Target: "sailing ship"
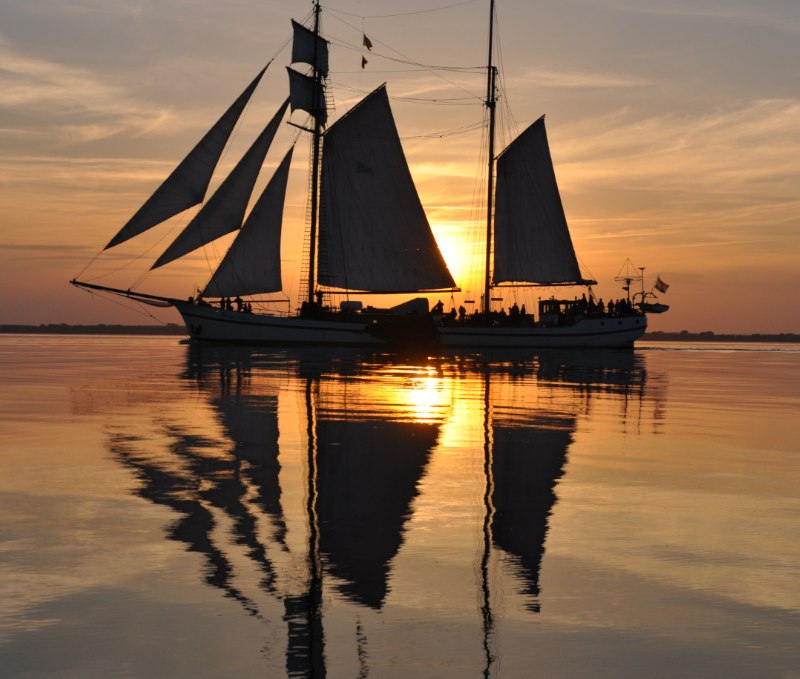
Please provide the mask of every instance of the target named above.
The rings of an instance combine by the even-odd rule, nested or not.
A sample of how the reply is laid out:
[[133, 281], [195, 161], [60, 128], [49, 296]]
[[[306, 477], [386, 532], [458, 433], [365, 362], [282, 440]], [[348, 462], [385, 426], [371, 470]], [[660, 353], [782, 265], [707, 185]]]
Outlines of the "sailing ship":
[[[419, 296], [388, 309], [378, 309], [347, 298], [336, 309], [324, 303], [329, 291], [390, 294], [458, 291], [439, 249], [423, 209], [401, 145], [385, 85], [378, 87], [332, 125], [327, 126], [326, 81], [328, 74], [328, 42], [319, 35], [320, 3], [314, 2], [313, 29], [293, 21], [292, 64], [305, 64], [309, 74], [288, 67], [289, 96], [236, 166], [151, 268], [162, 267], [236, 230], [238, 234], [209, 281], [198, 294], [183, 300], [72, 279], [71, 284], [84, 289], [121, 295], [146, 304], [177, 308], [192, 339], [245, 343], [341, 345], [424, 344], [436, 341], [436, 329], [425, 297]], [[295, 314], [255, 312], [245, 297], [282, 291], [280, 250], [283, 209], [293, 147], [289, 149], [245, 220], [246, 208], [269, 147], [289, 107], [310, 114], [310, 127], [297, 126], [311, 133], [312, 143], [309, 245], [305, 299]], [[265, 72], [268, 64], [140, 209], [108, 243], [106, 250], [137, 236], [189, 208], [203, 202], [214, 171], [239, 118]]]
[[[192, 339], [240, 343], [298, 345], [393, 345], [408, 349], [438, 345], [457, 348], [594, 347], [630, 347], [647, 329], [646, 311], [666, 310], [626, 300], [612, 308], [596, 305], [591, 286], [597, 282], [581, 275], [557, 185], [543, 117], [534, 122], [501, 153], [495, 156], [495, 113], [499, 96], [493, 45], [495, 2], [490, 1], [489, 52], [485, 106], [488, 111], [488, 172], [484, 279], [481, 309], [471, 314], [444, 313], [440, 304], [431, 311], [425, 294], [459, 291], [436, 242], [423, 209], [403, 151], [385, 85], [380, 86], [329, 127], [326, 99], [329, 42], [320, 35], [320, 5], [315, 1], [311, 29], [293, 21], [292, 64], [306, 64], [309, 74], [288, 67], [290, 95], [231, 173], [151, 268], [164, 266], [236, 230], [237, 236], [206, 286], [196, 295], [182, 300], [74, 280], [70, 283], [84, 289], [118, 294], [143, 303], [177, 308]], [[309, 128], [288, 122], [312, 134], [310, 210], [303, 300], [295, 314], [255, 311], [243, 298], [282, 291], [280, 250], [284, 200], [292, 154], [291, 147], [245, 220], [246, 209], [263, 161], [288, 108], [309, 114]], [[112, 248], [204, 201], [214, 169], [239, 118], [264, 73], [266, 66], [161, 186], [106, 246]], [[492, 311], [493, 288], [588, 286], [588, 299], [539, 299], [537, 314], [513, 307], [510, 314]], [[348, 297], [352, 294], [416, 294], [415, 298], [387, 309], [378, 309]], [[348, 296], [337, 307], [329, 302], [340, 292]]]
[[[485, 105], [488, 111], [488, 169], [482, 305], [480, 310], [468, 316], [462, 306], [461, 314], [442, 315], [439, 331], [440, 344], [449, 347], [497, 348], [542, 347], [577, 348], [629, 348], [646, 332], [647, 324], [644, 308], [632, 302], [630, 296], [609, 308], [595, 299], [591, 287], [597, 282], [582, 276], [570, 234], [556, 179], [543, 115], [518, 135], [499, 155], [495, 156], [496, 112], [498, 98], [498, 70], [494, 63], [494, 0], [490, 4], [487, 80]], [[492, 301], [501, 301], [503, 297], [492, 297], [494, 289], [513, 287], [552, 287], [556, 286], [587, 286], [589, 295], [571, 299], [538, 299], [538, 317], [514, 305], [509, 313], [492, 311]]]

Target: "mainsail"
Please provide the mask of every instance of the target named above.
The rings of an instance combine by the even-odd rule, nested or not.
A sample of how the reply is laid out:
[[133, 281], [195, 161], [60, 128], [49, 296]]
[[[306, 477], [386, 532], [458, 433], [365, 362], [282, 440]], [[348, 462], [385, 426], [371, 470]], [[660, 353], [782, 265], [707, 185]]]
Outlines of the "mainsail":
[[162, 184], [106, 246], [105, 250], [138, 235], [203, 200], [215, 168], [234, 127], [265, 71], [267, 67], [263, 68], [245, 90]]
[[495, 204], [493, 283], [515, 282], [542, 284], [579, 284], [583, 282], [568, 228], [553, 168], [543, 117], [541, 117], [512, 142], [500, 156], [497, 163], [497, 186]]
[[164, 253], [151, 268], [156, 269], [224, 235], [240, 228], [256, 181], [267, 152], [288, 106], [288, 98], [246, 153], [214, 194]]
[[330, 128], [324, 138], [322, 169], [318, 283], [325, 286], [353, 290], [389, 293], [455, 289], [455, 284], [435, 241], [411, 176], [391, 111], [385, 86], [380, 86]]
[[207, 297], [221, 297], [276, 292], [282, 290], [280, 253], [281, 231], [285, 195], [293, 148], [291, 147], [249, 215], [242, 228], [203, 292]]

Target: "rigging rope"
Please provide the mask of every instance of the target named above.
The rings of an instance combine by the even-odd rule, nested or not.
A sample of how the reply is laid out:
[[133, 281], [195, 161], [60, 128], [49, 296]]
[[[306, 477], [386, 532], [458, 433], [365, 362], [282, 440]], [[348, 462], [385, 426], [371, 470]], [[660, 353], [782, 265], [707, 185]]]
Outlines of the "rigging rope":
[[146, 312], [139, 306], [130, 306], [114, 299], [111, 295], [107, 296], [92, 290], [86, 290], [82, 288], [78, 288], [83, 290], [92, 297], [98, 297], [107, 302], [118, 305], [125, 309], [152, 319], [165, 326], [171, 325], [170, 323], [158, 318], [151, 313]]
[[454, 8], [478, 2], [480, 0], [464, 0], [464, 1], [438, 7], [422, 10], [380, 15], [362, 15], [348, 12], [341, 10], [336, 10], [326, 6], [327, 13], [341, 14], [357, 18], [366, 19], [391, 18], [396, 17], [432, 13]]

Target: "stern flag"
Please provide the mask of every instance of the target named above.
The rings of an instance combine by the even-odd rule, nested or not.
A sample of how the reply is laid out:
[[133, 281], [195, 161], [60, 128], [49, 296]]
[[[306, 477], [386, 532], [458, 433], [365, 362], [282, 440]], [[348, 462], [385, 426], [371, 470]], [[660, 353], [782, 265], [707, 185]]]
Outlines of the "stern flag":
[[372, 44], [368, 37], [364, 33], [363, 38], [363, 46], [367, 48], [367, 49], [371, 51], [372, 49]]
[[656, 281], [654, 286], [658, 291], [665, 294], [670, 286], [661, 279], [659, 274]]

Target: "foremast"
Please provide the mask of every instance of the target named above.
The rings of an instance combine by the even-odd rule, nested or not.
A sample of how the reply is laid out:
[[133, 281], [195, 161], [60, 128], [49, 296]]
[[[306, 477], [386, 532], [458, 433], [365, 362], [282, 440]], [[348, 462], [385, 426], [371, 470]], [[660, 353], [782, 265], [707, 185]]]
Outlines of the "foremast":
[[[314, 124], [312, 138], [313, 157], [312, 164], [311, 205], [308, 282], [306, 298], [310, 306], [315, 301], [316, 279], [317, 236], [319, 213], [320, 161], [320, 154], [322, 139], [322, 120], [324, 116], [313, 114]], [[323, 75], [318, 66], [318, 57], [321, 7], [318, 0], [314, 0], [314, 42], [312, 68], [312, 76], [314, 83], [312, 90], [312, 107], [314, 112], [318, 112], [321, 107], [325, 105], [322, 84]]]
[[487, 71], [487, 91], [485, 104], [489, 112], [487, 194], [486, 237], [484, 276], [484, 287], [482, 311], [487, 320], [491, 307], [491, 262], [493, 235], [494, 181], [495, 173], [495, 138], [497, 94], [496, 81], [497, 70], [493, 63], [493, 43], [495, 4], [494, 0], [490, 0], [490, 8]]

